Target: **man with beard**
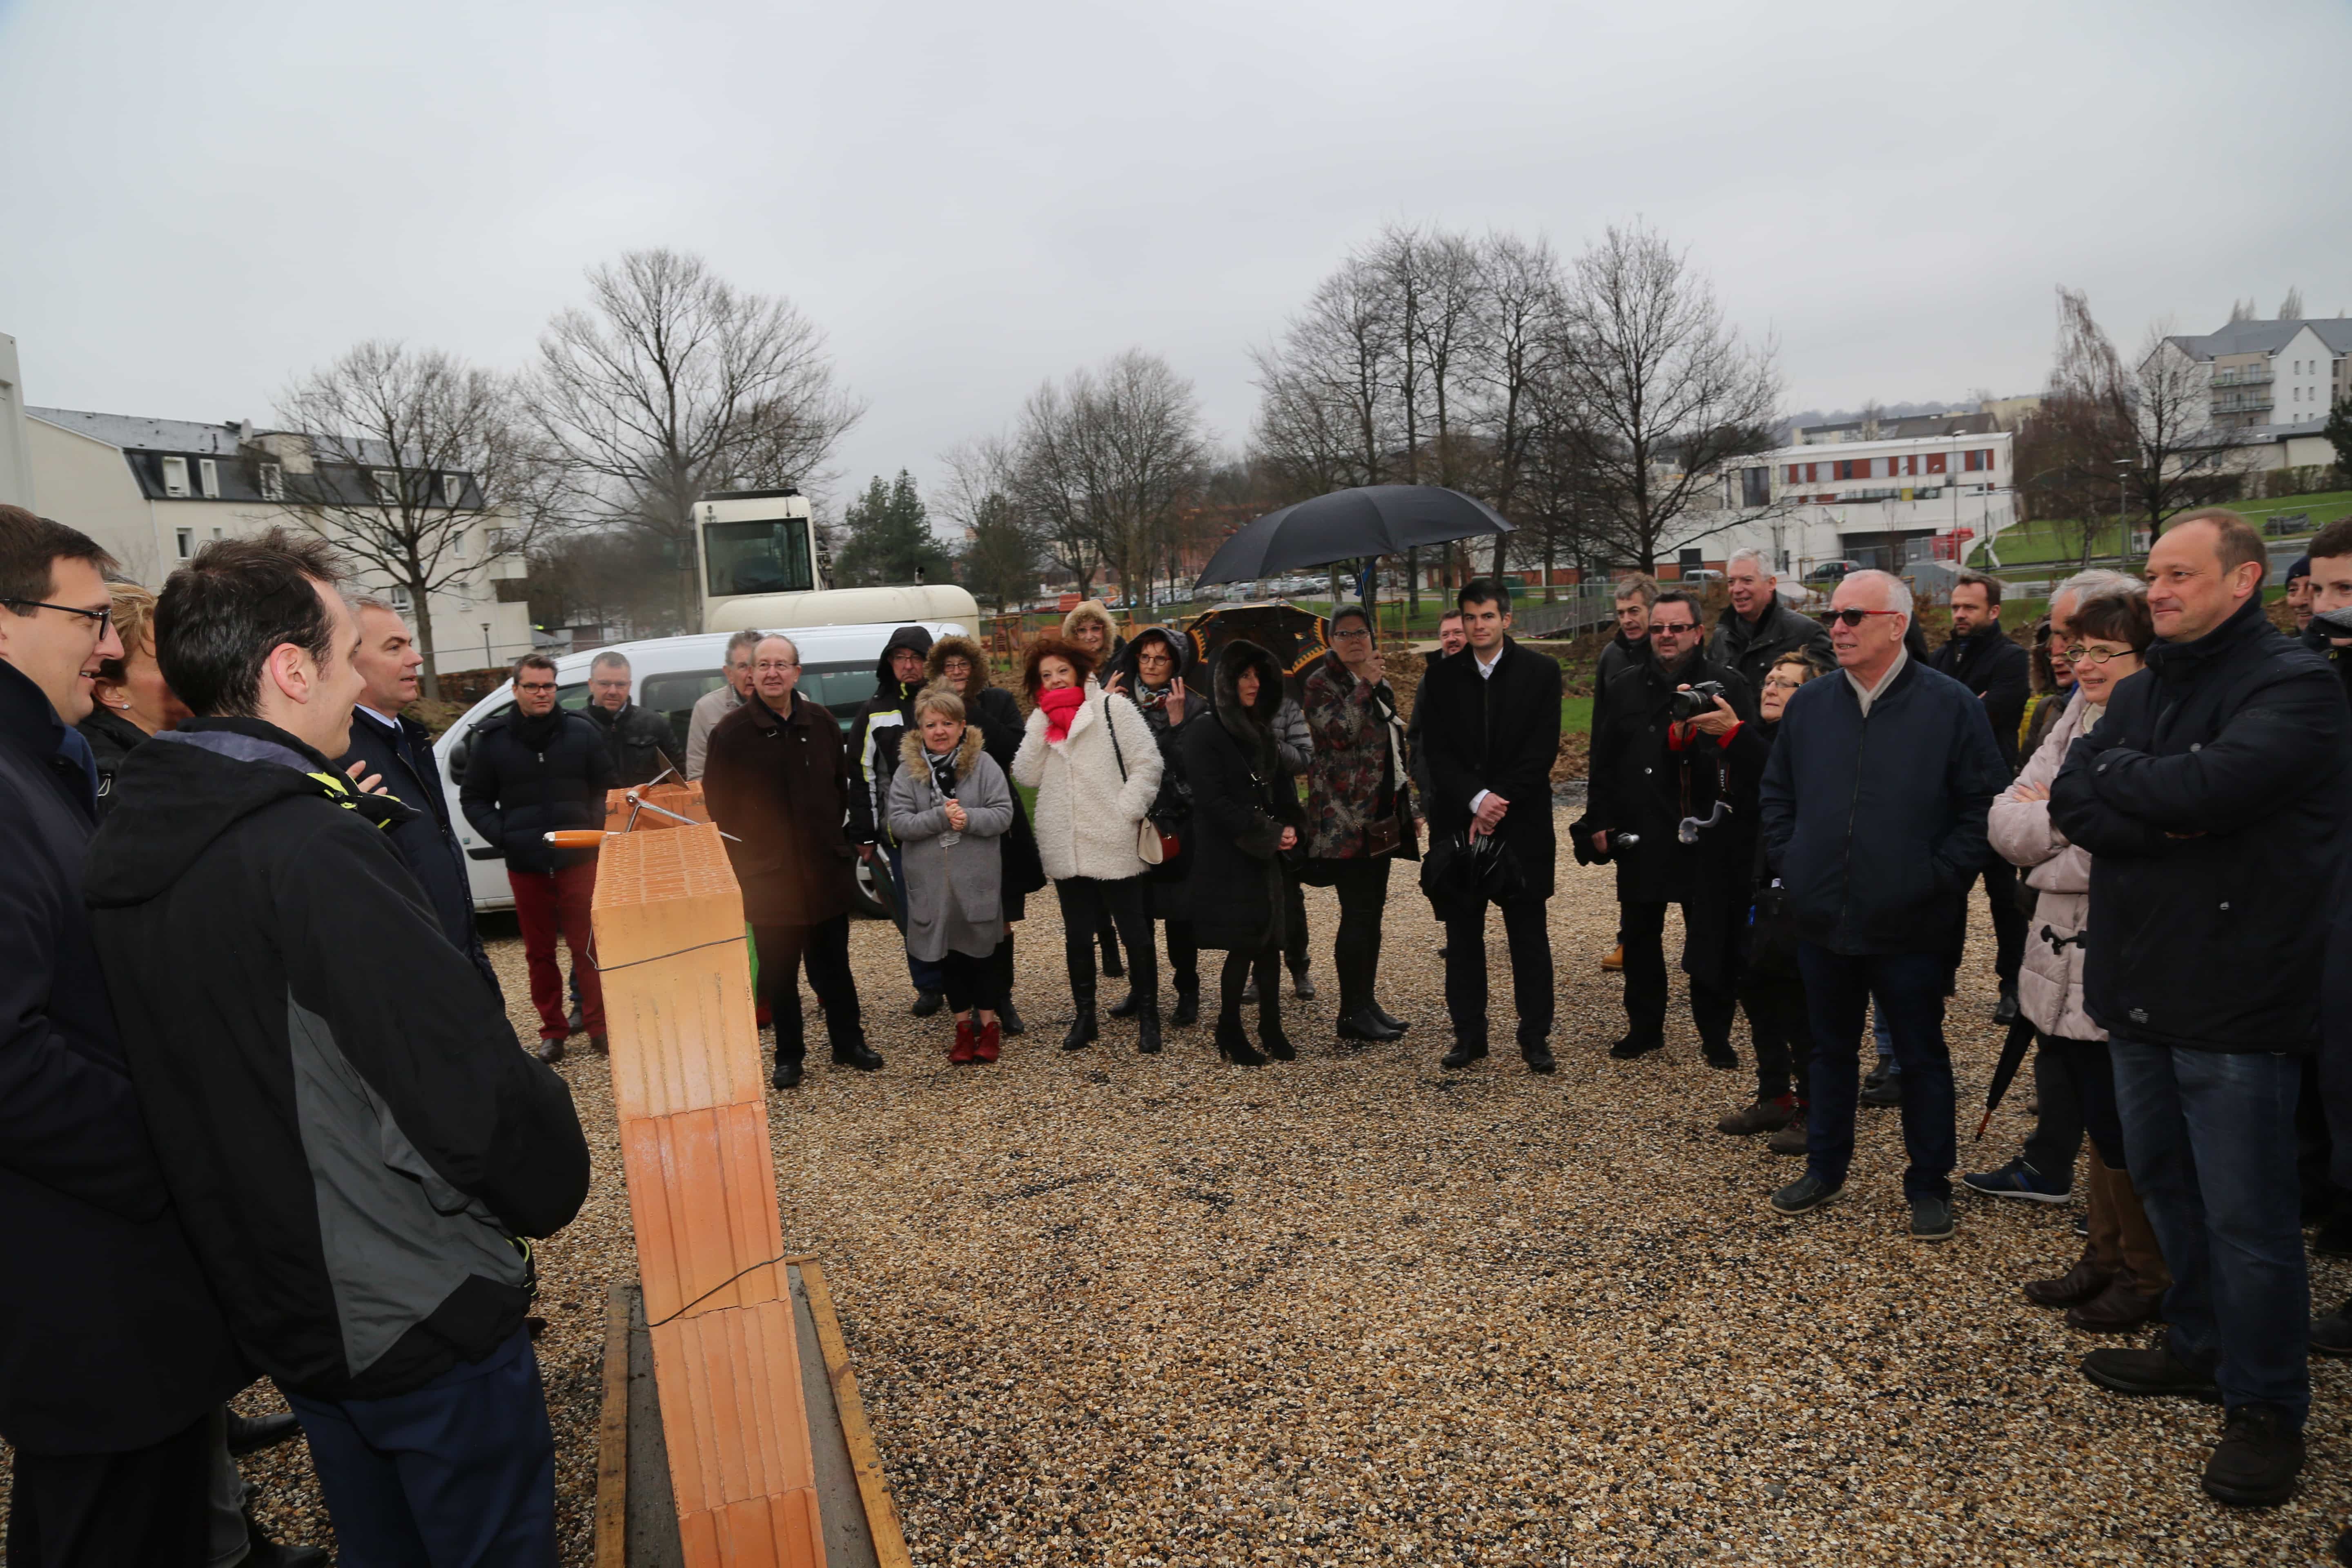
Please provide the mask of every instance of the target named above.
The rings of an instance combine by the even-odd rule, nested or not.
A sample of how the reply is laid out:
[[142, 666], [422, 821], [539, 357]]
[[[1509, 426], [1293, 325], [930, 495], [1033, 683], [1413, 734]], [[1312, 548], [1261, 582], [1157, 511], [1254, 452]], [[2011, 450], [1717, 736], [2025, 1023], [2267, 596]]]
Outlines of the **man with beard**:
[[[1682, 591], [1667, 591], [1650, 607], [1648, 649], [1610, 681], [1592, 746], [1591, 837], [1593, 851], [1616, 861], [1629, 1029], [1610, 1054], [1627, 1060], [1661, 1048], [1668, 989], [1662, 941], [1667, 904], [1680, 904], [1685, 927], [1682, 966], [1687, 973], [1695, 1024], [1708, 1064], [1727, 1070], [1738, 1065], [1729, 1039], [1738, 976], [1739, 931], [1755, 846], [1754, 791], [1764, 758], [1752, 689], [1738, 673], [1706, 657], [1696, 600]], [[1711, 684], [1722, 689], [1688, 717], [1675, 717], [1689, 689]], [[1638, 836], [1632, 847], [1612, 844], [1619, 833]]]

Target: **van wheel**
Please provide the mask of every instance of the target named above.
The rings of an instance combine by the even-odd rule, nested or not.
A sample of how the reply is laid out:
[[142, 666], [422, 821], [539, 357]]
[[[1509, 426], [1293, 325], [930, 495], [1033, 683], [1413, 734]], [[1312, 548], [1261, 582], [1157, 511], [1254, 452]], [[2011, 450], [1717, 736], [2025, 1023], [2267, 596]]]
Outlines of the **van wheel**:
[[892, 918], [889, 907], [877, 891], [873, 867], [861, 858], [855, 861], [856, 912], [865, 918], [888, 920]]

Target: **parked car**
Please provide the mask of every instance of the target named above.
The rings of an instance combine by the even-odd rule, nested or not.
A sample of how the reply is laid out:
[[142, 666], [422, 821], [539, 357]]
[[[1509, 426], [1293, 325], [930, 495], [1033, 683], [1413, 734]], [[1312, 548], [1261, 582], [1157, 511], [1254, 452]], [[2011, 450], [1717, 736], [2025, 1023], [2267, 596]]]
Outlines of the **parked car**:
[[1804, 579], [1808, 584], [1833, 584], [1851, 573], [1863, 569], [1860, 563], [1848, 559], [1837, 559], [1818, 563], [1805, 573]]
[[1725, 580], [1725, 574], [1719, 570], [1702, 568], [1686, 568], [1680, 572], [1680, 579], [1683, 583], [1703, 584], [1719, 582]]
[[[683, 769], [687, 731], [695, 701], [721, 684], [726, 634], [707, 634], [619, 643], [561, 656], [557, 659], [558, 703], [576, 711], [588, 704], [588, 672], [598, 652], [618, 652], [630, 659], [635, 701], [668, 721], [676, 744], [670, 755]], [[797, 690], [832, 711], [846, 735], [858, 707], [874, 694], [877, 666], [894, 626], [876, 625], [796, 628], [789, 634], [802, 655], [803, 673]], [[478, 724], [512, 710], [510, 682], [486, 696], [450, 726], [435, 743], [451, 816], [469, 861], [469, 878], [477, 910], [509, 910], [514, 901], [499, 849], [484, 842], [465, 819], [459, 798], [471, 737]], [[872, 889], [868, 868], [858, 862], [859, 894], [866, 914], [887, 919], [887, 910]], [[959, 623], [927, 623], [933, 637], [971, 634]]]

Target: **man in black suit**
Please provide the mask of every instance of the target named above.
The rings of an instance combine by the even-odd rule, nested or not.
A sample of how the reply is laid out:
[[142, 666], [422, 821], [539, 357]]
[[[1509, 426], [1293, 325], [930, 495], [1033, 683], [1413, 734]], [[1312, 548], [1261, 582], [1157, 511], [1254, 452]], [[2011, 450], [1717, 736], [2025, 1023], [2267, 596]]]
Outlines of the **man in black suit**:
[[[2001, 581], [1980, 572], [1967, 569], [1958, 574], [1950, 595], [1952, 634], [1929, 661], [1932, 668], [1959, 681], [1981, 700], [2003, 760], [2013, 776], [2019, 767], [2019, 733], [2030, 688], [2030, 655], [2008, 637], [2000, 625]], [[2000, 991], [1994, 1021], [2014, 1023], [2018, 1011], [2017, 990], [2028, 924], [2017, 900], [2016, 869], [1995, 856], [1981, 872], [1996, 938], [1996, 971]]]
[[1487, 1055], [1486, 907], [1492, 900], [1501, 909], [1509, 948], [1521, 1053], [1532, 1070], [1549, 1074], [1556, 1064], [1547, 1043], [1554, 1016], [1554, 971], [1545, 906], [1554, 889], [1556, 851], [1549, 779], [1560, 736], [1561, 673], [1556, 661], [1518, 646], [1507, 634], [1511, 620], [1507, 587], [1481, 577], [1464, 585], [1457, 597], [1468, 644], [1464, 653], [1431, 666], [1416, 702], [1431, 779], [1428, 812], [1434, 844], [1458, 834], [1465, 844], [1495, 837], [1516, 872], [1517, 890], [1496, 900], [1483, 893], [1445, 897], [1440, 908], [1447, 927], [1444, 985], [1455, 1041], [1442, 1065], [1456, 1069]]
[[407, 625], [390, 603], [366, 596], [352, 601], [362, 639], [352, 663], [366, 683], [355, 703], [347, 750], [338, 766], [364, 760], [367, 773], [381, 777], [381, 788], [419, 813], [388, 830], [392, 847], [427, 895], [438, 923], [451, 942], [498, 988], [498, 983], [478, 936], [466, 857], [454, 831], [429, 731], [403, 712], [417, 698], [423, 657]]

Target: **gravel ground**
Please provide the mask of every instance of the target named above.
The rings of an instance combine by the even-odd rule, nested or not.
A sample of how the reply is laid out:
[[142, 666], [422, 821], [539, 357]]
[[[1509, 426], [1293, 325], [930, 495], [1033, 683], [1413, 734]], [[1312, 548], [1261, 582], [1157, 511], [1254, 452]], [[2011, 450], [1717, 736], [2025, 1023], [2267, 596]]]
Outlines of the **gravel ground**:
[[[1286, 1007], [1300, 1060], [1248, 1072], [1216, 1061], [1205, 1028], [1173, 1032], [1161, 1057], [1138, 1057], [1123, 1023], [1085, 1054], [1054, 1049], [1066, 1010], [1052, 899], [1033, 900], [1018, 951], [1028, 1034], [993, 1068], [948, 1068], [945, 1029], [908, 1016], [902, 953], [887, 925], [861, 923], [853, 948], [872, 1038], [891, 1066], [871, 1077], [814, 1065], [803, 1089], [772, 1101], [787, 1245], [822, 1256], [918, 1563], [2318, 1563], [2352, 1509], [2342, 1368], [2320, 1363], [2303, 1494], [2284, 1510], [2237, 1513], [2205, 1500], [2196, 1479], [2219, 1420], [2208, 1406], [2106, 1396], [2074, 1371], [2090, 1341], [2019, 1297], [2016, 1282], [2072, 1259], [2071, 1210], [1960, 1198], [1958, 1237], [1937, 1247], [1905, 1240], [1896, 1113], [1867, 1110], [1849, 1197], [1797, 1222], [1770, 1215], [1764, 1198], [1799, 1165], [1711, 1131], [1753, 1079], [1704, 1066], [1683, 1010], [1663, 1054], [1623, 1065], [1602, 1054], [1622, 1026], [1616, 980], [1597, 969], [1614, 926], [1610, 873], [1565, 866], [1551, 920], [1562, 987], [1556, 1077], [1528, 1076], [1510, 1054], [1446, 1075], [1437, 926], [1402, 878], [1390, 907], [1381, 991], [1415, 1026], [1407, 1041], [1343, 1056], [1332, 1039], [1331, 897], [1308, 891], [1321, 999]], [[581, 1219], [540, 1250], [549, 1330], [539, 1346], [556, 1424], [565, 1562], [589, 1562], [604, 1284], [634, 1269], [605, 1073], [583, 1054], [565, 1062], [598, 1164]], [[1982, 909], [1950, 1029], [1965, 1108], [1980, 1099], [1998, 1046]], [[281, 1537], [322, 1542], [329, 1532], [299, 1443], [247, 1464]], [[2022, 1088], [1980, 1145], [1962, 1144], [1964, 1169], [2008, 1158], [2026, 1129]], [[512, 998], [525, 995], [510, 922], [492, 950]], [[2320, 1264], [2315, 1292], [2331, 1305], [2352, 1285], [2346, 1265]]]

